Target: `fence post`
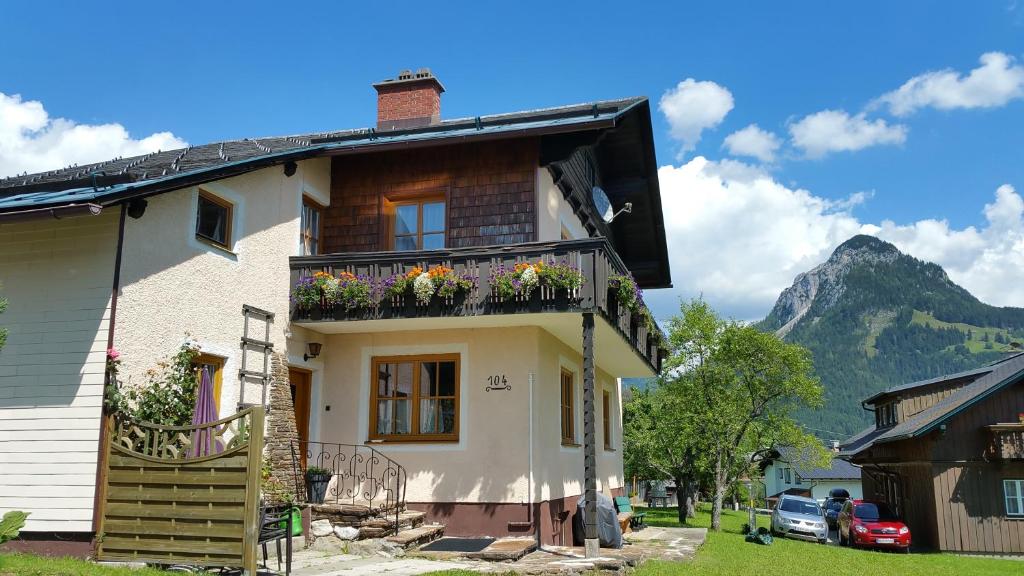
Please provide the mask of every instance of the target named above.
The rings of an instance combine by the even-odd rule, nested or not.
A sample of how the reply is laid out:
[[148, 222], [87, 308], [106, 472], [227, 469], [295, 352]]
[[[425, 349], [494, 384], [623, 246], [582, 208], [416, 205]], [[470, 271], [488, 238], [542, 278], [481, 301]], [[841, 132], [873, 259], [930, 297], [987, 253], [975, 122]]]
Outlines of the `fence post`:
[[248, 444], [248, 458], [244, 524], [243, 549], [243, 573], [247, 576], [255, 576], [257, 572], [257, 554], [256, 550], [260, 531], [259, 521], [260, 513], [260, 488], [262, 457], [264, 445], [264, 406], [256, 406], [251, 409]]

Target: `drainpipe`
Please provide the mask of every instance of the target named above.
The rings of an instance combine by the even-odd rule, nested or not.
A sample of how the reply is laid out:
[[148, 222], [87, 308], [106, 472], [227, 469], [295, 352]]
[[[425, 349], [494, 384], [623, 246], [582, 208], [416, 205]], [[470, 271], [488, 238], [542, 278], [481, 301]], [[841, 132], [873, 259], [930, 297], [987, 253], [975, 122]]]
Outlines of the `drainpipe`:
[[[102, 506], [104, 495], [103, 489], [106, 480], [103, 473], [106, 467], [106, 456], [107, 428], [106, 423], [108, 415], [106, 401], [106, 395], [109, 384], [109, 374], [105, 373], [104, 381], [103, 398], [101, 405], [100, 429], [96, 475], [96, 485], [94, 489], [94, 510], [92, 522], [93, 533], [97, 532], [102, 516]], [[113, 348], [114, 338], [122, 256], [127, 208], [127, 204], [121, 204], [118, 228], [118, 237], [117, 241], [111, 294], [110, 315], [108, 322], [107, 349]], [[99, 542], [95, 540], [95, 546], [98, 547]]]
[[533, 491], [534, 483], [533, 450], [534, 450], [533, 441], [534, 412], [533, 407], [533, 394], [535, 379], [535, 373], [531, 371], [528, 375], [528, 413], [529, 417], [528, 434], [528, 504], [528, 517], [531, 523], [534, 527], [535, 537], [539, 548], [541, 544], [540, 524], [538, 520], [538, 516], [534, 509], [534, 495]]

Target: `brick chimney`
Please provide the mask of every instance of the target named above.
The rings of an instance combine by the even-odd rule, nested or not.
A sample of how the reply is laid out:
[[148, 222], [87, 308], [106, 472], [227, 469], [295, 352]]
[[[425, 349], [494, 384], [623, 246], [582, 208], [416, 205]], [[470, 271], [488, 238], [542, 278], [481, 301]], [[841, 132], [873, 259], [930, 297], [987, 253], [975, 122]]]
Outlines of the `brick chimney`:
[[378, 94], [377, 123], [377, 130], [389, 130], [420, 127], [440, 122], [440, 96], [445, 90], [439, 80], [425, 67], [414, 73], [409, 70], [402, 70], [396, 78], [373, 84]]

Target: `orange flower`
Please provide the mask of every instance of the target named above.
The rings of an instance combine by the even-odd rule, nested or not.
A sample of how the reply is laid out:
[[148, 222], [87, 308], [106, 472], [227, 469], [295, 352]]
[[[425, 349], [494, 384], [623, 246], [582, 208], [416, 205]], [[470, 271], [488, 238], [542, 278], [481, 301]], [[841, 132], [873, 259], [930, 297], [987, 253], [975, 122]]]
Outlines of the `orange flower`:
[[411, 279], [415, 278], [423, 273], [422, 267], [416, 266], [409, 271], [406, 275], [406, 278]]
[[344, 280], [352, 280], [356, 278], [356, 276], [355, 275], [351, 273], [346, 271], [343, 271], [339, 273], [339, 279]]
[[449, 274], [453, 271], [451, 268], [441, 265], [437, 265], [432, 267], [429, 271], [430, 278], [434, 278], [443, 277]]

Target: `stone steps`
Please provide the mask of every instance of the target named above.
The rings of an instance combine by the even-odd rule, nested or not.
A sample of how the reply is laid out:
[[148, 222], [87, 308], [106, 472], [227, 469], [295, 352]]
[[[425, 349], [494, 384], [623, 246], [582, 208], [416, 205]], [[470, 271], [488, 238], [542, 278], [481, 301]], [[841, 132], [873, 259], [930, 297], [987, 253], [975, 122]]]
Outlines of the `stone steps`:
[[401, 530], [398, 534], [386, 538], [387, 541], [403, 548], [407, 550], [416, 547], [426, 544], [443, 536], [445, 526], [438, 524], [431, 524], [405, 530]]

